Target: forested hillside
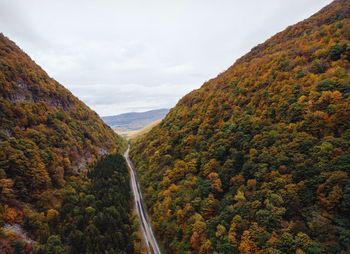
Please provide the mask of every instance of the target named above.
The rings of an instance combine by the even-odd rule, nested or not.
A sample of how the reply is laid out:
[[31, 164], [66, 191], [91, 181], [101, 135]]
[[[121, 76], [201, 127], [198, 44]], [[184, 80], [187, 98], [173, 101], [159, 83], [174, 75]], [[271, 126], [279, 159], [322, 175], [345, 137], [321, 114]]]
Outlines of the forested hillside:
[[[131, 195], [128, 171], [124, 158], [120, 155], [109, 155], [97, 163], [95, 167], [88, 173], [88, 179], [78, 179], [81, 181], [72, 181], [65, 189], [64, 198], [59, 211], [49, 210], [47, 215], [50, 235], [47, 241], [40, 245], [36, 245], [33, 252], [37, 254], [58, 253], [69, 253], [73, 254], [92, 253], [112, 253], [129, 254], [134, 253], [133, 246], [134, 229], [132, 225], [130, 214], [131, 208]], [[30, 217], [26, 223], [29, 225], [36, 225], [37, 218]], [[31, 234], [40, 236], [36, 227], [32, 228]]]
[[[120, 179], [120, 193], [109, 193], [110, 200], [105, 202], [101, 198], [102, 194], [93, 185], [99, 181], [83, 177], [87, 174], [89, 166], [108, 154], [120, 152], [123, 145], [122, 140], [91, 110], [61, 85], [51, 78], [9, 39], [0, 33], [0, 253], [17, 253], [30, 252], [36, 243], [45, 243], [50, 240], [55, 244], [60, 240], [50, 236], [55, 230], [66, 224], [70, 224], [70, 232], [75, 229], [76, 234], [62, 233], [62, 242], [71, 248], [71, 244], [79, 245], [79, 237], [83, 238], [89, 230], [94, 230], [93, 234], [101, 238], [101, 244], [109, 248], [102, 239], [107, 232], [102, 230], [100, 234], [96, 233], [103, 228], [99, 223], [106, 223], [105, 210], [111, 209], [109, 216], [124, 218], [123, 223], [127, 224], [128, 209], [129, 191], [125, 185], [127, 176], [112, 178], [111, 183], [116, 184]], [[121, 204], [121, 208], [117, 207], [117, 214], [112, 206], [113, 200], [112, 195], [117, 199], [125, 199]], [[128, 230], [118, 233], [121, 242], [127, 245], [124, 234], [129, 234]], [[94, 249], [93, 253], [106, 253], [97, 246], [85, 247]], [[105, 181], [101, 186], [107, 188], [99, 190], [106, 192], [111, 188]], [[96, 229], [84, 222], [93, 218]], [[114, 230], [121, 225], [119, 221], [110, 225]], [[79, 209], [85, 209], [85, 213], [75, 208], [79, 203]], [[68, 253], [66, 252], [50, 252], [43, 253]], [[74, 223], [70, 222], [71, 218], [74, 218]], [[90, 239], [91, 245], [95, 243]], [[118, 192], [118, 186], [114, 191]], [[84, 223], [84, 229], [80, 223]]]
[[132, 158], [137, 167], [146, 201], [156, 233], [168, 253], [350, 253], [350, 247], [350, 30], [350, 0], [337, 0], [318, 13], [306, 20], [288, 28], [255, 48], [226, 71], [181, 99], [162, 122], [144, 137], [132, 145]]

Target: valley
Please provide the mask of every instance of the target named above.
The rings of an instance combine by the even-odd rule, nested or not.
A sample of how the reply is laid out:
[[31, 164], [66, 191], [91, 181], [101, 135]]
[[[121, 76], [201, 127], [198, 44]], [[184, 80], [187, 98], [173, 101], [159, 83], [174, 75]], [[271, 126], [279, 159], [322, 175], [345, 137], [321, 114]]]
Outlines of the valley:
[[[0, 254], [261, 254], [350, 254], [350, 0], [335, 0], [310, 17], [287, 28], [253, 48], [218, 75], [184, 96], [173, 106], [169, 106], [173, 99], [166, 90], [174, 84], [164, 80], [179, 75], [173, 92], [182, 89], [181, 81], [187, 84], [181, 75], [194, 68], [191, 64], [181, 64], [162, 55], [162, 51], [149, 45], [140, 46], [137, 40], [127, 41], [127, 46], [113, 49], [107, 55], [100, 46], [96, 59], [114, 54], [110, 64], [94, 66], [93, 57], [87, 59], [79, 50], [79, 60], [89, 63], [86, 71], [78, 72], [78, 65], [60, 64], [60, 61], [70, 61], [68, 49], [61, 49], [62, 59], [53, 59], [51, 67], [58, 65], [57, 72], [72, 68], [77, 71], [80, 82], [71, 86], [88, 102], [98, 109], [106, 108], [98, 114], [47, 73], [18, 46], [0, 32]], [[120, 77], [123, 86], [116, 89], [119, 101], [105, 97], [105, 89], [114, 89], [114, 81], [104, 75], [106, 71]], [[164, 72], [151, 72], [150, 66], [158, 53], [167, 64]], [[101, 117], [101, 112], [124, 112], [123, 109], [153, 109], [158, 105], [160, 109]], [[137, 73], [131, 73], [129, 68], [137, 54], [143, 57], [153, 55], [146, 61], [136, 64]], [[156, 81], [137, 84], [138, 75]], [[94, 81], [96, 93], [83, 96]], [[209, 69], [203, 68], [192, 73], [192, 78]], [[90, 76], [90, 72], [102, 72], [94, 78]], [[178, 23], [178, 17], [173, 15], [168, 17]], [[57, 43], [49, 47], [64, 47]], [[188, 60], [198, 56], [193, 52]], [[208, 33], [208, 39], [216, 37]], [[109, 37], [114, 34], [107, 29]], [[89, 50], [95, 47], [92, 41]]]
[[102, 118], [105, 122], [107, 124], [119, 135], [128, 140], [137, 138], [139, 136], [143, 135], [149, 131], [154, 127], [161, 122], [161, 121], [169, 111], [168, 109], [159, 109], [143, 112], [131, 112], [113, 116], [107, 116]]
[[112, 129], [116, 132], [116, 133], [125, 138], [128, 140], [136, 139], [137, 138], [141, 136], [146, 134], [148, 132], [154, 127], [158, 125], [161, 121], [162, 120], [157, 120], [145, 126], [140, 129], [134, 130], [129, 130], [117, 128]]

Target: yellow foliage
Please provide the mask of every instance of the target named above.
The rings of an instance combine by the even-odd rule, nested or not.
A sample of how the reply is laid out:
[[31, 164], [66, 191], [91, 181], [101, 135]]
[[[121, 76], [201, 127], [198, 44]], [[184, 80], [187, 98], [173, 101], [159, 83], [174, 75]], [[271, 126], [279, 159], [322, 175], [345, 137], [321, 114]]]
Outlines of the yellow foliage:
[[212, 182], [212, 186], [217, 192], [221, 192], [223, 191], [222, 189], [222, 185], [221, 180], [219, 176], [216, 172], [211, 172], [208, 176], [208, 177], [211, 181]]
[[8, 207], [6, 207], [4, 213], [3, 217], [4, 219], [7, 223], [17, 223], [21, 221], [22, 217], [22, 212], [14, 208]]
[[234, 198], [235, 201], [240, 202], [244, 202], [246, 199], [243, 191], [238, 190]]
[[260, 253], [260, 252], [257, 247], [255, 243], [252, 239], [249, 231], [247, 230], [246, 229], [243, 233], [239, 246], [239, 250], [241, 254], [249, 254]]
[[217, 238], [223, 238], [226, 234], [226, 232], [227, 234], [226, 229], [223, 225], [219, 224], [216, 229], [216, 233], [215, 234]]
[[50, 221], [55, 219], [59, 216], [59, 212], [57, 210], [53, 209], [49, 209], [47, 212], [47, 216], [46, 216], [48, 221]]

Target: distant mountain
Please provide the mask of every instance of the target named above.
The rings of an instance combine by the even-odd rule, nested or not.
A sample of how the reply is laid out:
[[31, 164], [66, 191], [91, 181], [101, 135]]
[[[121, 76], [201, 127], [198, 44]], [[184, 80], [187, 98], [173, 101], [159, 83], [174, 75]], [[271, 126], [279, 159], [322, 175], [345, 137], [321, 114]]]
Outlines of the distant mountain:
[[226, 71], [183, 98], [158, 125], [132, 145], [131, 156], [136, 166], [146, 204], [150, 214], [153, 228], [166, 254], [189, 253], [350, 253], [350, 48], [350, 0], [337, 0], [310, 18], [289, 28], [254, 48]]
[[133, 112], [121, 114], [113, 116], [110, 116], [102, 117], [103, 121], [111, 127], [114, 128], [124, 130], [137, 130], [141, 129], [155, 121], [159, 120], [165, 117], [166, 115], [169, 111], [169, 109], [156, 109], [158, 110], [154, 110], [143, 112]]

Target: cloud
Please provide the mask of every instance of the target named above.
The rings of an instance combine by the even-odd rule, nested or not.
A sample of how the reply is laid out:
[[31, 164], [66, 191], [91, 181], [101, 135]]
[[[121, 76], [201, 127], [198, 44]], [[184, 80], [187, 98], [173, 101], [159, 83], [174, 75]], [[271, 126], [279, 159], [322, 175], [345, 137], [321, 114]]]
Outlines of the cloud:
[[181, 97], [190, 91], [199, 87], [202, 83], [228, 68], [234, 61], [255, 46], [286, 27], [309, 16], [331, 1], [327, 0], [265, 0], [238, 1], [226, 0], [218, 1], [206, 0], [152, 0], [148, 1], [136, 0], [44, 0], [0, 0], [0, 30], [12, 39], [51, 75], [101, 115], [111, 115], [132, 110], [140, 111], [157, 108], [174, 106]]

